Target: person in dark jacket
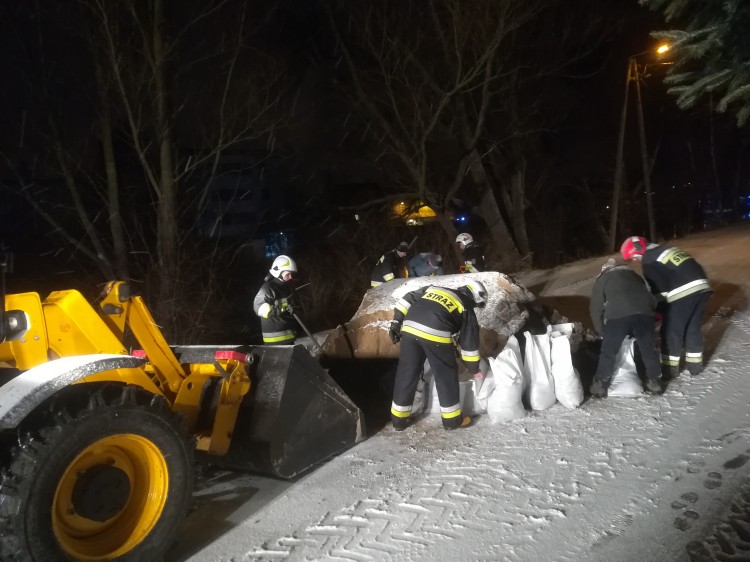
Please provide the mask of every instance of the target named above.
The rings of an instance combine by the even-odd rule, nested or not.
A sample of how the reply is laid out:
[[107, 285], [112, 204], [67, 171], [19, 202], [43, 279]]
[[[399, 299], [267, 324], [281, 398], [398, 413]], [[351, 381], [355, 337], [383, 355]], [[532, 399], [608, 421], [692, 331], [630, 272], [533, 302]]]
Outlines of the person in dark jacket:
[[674, 247], [666, 247], [647, 242], [644, 237], [632, 236], [624, 241], [621, 247], [621, 255], [626, 260], [641, 261], [644, 276], [649, 284], [652, 292], [658, 297], [657, 311], [662, 313], [661, 338], [661, 356], [662, 372], [665, 377], [676, 377], [680, 371], [679, 365], [684, 351], [685, 365], [691, 376], [700, 375], [703, 369], [703, 338], [701, 330], [702, 315], [712, 290], [703, 268], [695, 259], [682, 249]]
[[401, 242], [396, 248], [385, 253], [377, 262], [371, 274], [371, 287], [376, 287], [386, 282], [390, 281], [399, 276], [399, 272], [404, 268], [404, 259], [409, 249], [409, 244], [405, 242]]
[[274, 260], [269, 272], [266, 276], [263, 284], [254, 298], [253, 307], [256, 315], [260, 317], [263, 342], [267, 345], [292, 345], [295, 341], [295, 329], [297, 324], [293, 314], [292, 298], [294, 289], [292, 283], [294, 276], [297, 272], [297, 266], [293, 259], [284, 255], [280, 255]]
[[431, 253], [418, 253], [411, 258], [408, 263], [409, 278], [418, 277], [439, 275], [443, 275], [442, 258], [440, 255]]
[[600, 356], [597, 368], [590, 390], [593, 397], [605, 397], [614, 372], [616, 356], [626, 336], [631, 336], [636, 339], [646, 370], [648, 390], [655, 394], [662, 394], [662, 388], [659, 357], [656, 347], [654, 311], [655, 301], [644, 279], [625, 265], [617, 266], [612, 258], [603, 267], [595, 282], [590, 299], [590, 315], [594, 328], [602, 337]]
[[411, 413], [420, 374], [426, 358], [434, 372], [436, 388], [440, 405], [443, 428], [449, 430], [471, 425], [471, 418], [461, 413], [458, 372], [452, 335], [459, 333], [459, 343], [461, 358], [470, 374], [481, 376], [479, 365], [479, 327], [474, 310], [475, 307], [485, 307], [487, 300], [487, 291], [481, 282], [472, 280], [465, 286], [455, 290], [434, 286], [428, 286], [409, 292], [397, 301], [389, 331], [393, 344], [401, 342], [399, 361], [394, 386], [391, 416], [393, 426], [396, 431], [404, 430], [411, 422]]
[[463, 256], [464, 263], [462, 267], [462, 271], [468, 273], [474, 273], [486, 271], [485, 264], [485, 260], [482, 248], [476, 243], [471, 235], [467, 233], [461, 233], [456, 237], [456, 242]]

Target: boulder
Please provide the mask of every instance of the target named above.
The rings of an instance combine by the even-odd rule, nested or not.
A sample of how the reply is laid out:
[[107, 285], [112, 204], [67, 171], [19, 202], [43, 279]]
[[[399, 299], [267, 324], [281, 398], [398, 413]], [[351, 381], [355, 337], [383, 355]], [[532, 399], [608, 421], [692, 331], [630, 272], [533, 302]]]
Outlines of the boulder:
[[358, 310], [350, 321], [338, 327], [329, 334], [323, 345], [323, 352], [328, 358], [341, 359], [399, 358], [399, 346], [390, 341], [388, 330], [396, 300], [407, 293], [424, 286], [433, 285], [454, 289], [463, 286], [471, 279], [477, 279], [484, 284], [488, 292], [488, 301], [485, 309], [475, 309], [480, 328], [480, 354], [484, 357], [495, 357], [503, 348], [508, 337], [526, 327], [530, 320], [539, 323], [543, 334], [545, 325], [567, 321], [558, 314], [543, 312], [532, 293], [510, 276], [495, 271], [471, 274], [460, 274], [393, 280], [367, 291]]

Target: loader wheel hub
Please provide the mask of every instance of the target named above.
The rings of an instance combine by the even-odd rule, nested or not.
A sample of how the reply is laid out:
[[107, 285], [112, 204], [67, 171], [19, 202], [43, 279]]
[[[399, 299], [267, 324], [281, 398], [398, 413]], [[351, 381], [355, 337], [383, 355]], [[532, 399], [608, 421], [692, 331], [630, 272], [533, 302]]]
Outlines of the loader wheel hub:
[[58, 483], [52, 507], [52, 525], [54, 533], [63, 550], [73, 559], [88, 562], [97, 562], [115, 559], [131, 551], [153, 530], [162, 515], [168, 497], [169, 479], [166, 459], [154, 442], [142, 436], [130, 433], [106, 436], [84, 448], [68, 466]]
[[121, 469], [111, 466], [95, 466], [80, 475], [73, 489], [72, 501], [74, 510], [78, 515], [94, 521], [103, 522], [113, 517], [123, 509], [127, 502], [131, 489], [130, 482], [126, 473]]

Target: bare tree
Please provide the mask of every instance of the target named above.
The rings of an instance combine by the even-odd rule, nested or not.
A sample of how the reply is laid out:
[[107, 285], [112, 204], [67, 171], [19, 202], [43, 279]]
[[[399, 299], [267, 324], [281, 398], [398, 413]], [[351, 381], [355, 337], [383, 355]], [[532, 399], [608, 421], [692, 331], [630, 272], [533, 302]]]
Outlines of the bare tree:
[[427, 202], [435, 210], [448, 237], [455, 238], [456, 230], [449, 218], [449, 210], [464, 203], [467, 185], [474, 184], [479, 195], [472, 200], [485, 218], [504, 266], [511, 268], [521, 257], [486, 179], [478, 146], [498, 79], [495, 61], [506, 37], [533, 15], [535, 7], [508, 0], [465, 3], [458, 0], [434, 0], [422, 3], [382, 2], [378, 3], [348, 2], [337, 10], [329, 6], [330, 23], [337, 35], [340, 52], [349, 74], [356, 106], [360, 108], [368, 130], [380, 148], [377, 160], [394, 181], [393, 197]]
[[548, 179], [551, 165], [539, 158], [539, 139], [564, 118], [564, 98], [554, 91], [555, 80], [574, 78], [573, 67], [599, 45], [608, 30], [597, 17], [580, 17], [592, 4], [586, 1], [570, 2], [491, 0], [468, 3], [457, 0], [434, 0], [419, 3], [347, 2], [329, 8], [329, 15], [348, 74], [354, 101], [378, 150], [374, 158], [393, 181], [392, 197], [427, 201], [435, 210], [450, 239], [457, 233], [448, 215], [452, 207], [471, 205], [486, 224], [491, 237], [490, 252], [493, 264], [510, 271], [529, 262], [531, 251], [526, 222], [529, 186], [540, 186]]
[[[67, 186], [72, 213], [58, 205], [49, 205], [36, 186], [24, 184], [21, 192], [53, 229], [59, 239], [96, 264], [105, 278], [129, 278], [138, 272], [153, 285], [158, 319], [171, 329], [180, 325], [186, 285], [190, 283], [192, 292], [209, 291], [223, 260], [229, 259], [218, 245], [205, 245], [197, 234], [198, 219], [210, 204], [227, 150], [248, 154], [271, 148], [276, 130], [283, 126], [282, 107], [285, 91], [287, 63], [268, 53], [253, 40], [269, 13], [263, 8], [219, 0], [173, 3], [156, 0], [134, 2], [115, 0], [79, 0], [76, 10], [57, 13], [54, 7], [38, 5], [35, 14], [49, 25], [39, 27], [38, 44], [30, 46], [29, 82], [48, 110], [46, 144], [53, 149], [58, 171]], [[57, 39], [45, 41], [58, 16], [66, 34], [90, 57], [68, 65], [55, 65]], [[75, 95], [91, 117], [89, 128], [70, 128], [65, 117], [73, 112], [70, 96], [61, 96], [54, 85], [65, 79], [73, 90], [77, 82], [60, 74], [74, 68], [81, 88]], [[204, 307], [208, 301], [202, 294], [196, 300]], [[190, 319], [201, 311], [191, 308]]]

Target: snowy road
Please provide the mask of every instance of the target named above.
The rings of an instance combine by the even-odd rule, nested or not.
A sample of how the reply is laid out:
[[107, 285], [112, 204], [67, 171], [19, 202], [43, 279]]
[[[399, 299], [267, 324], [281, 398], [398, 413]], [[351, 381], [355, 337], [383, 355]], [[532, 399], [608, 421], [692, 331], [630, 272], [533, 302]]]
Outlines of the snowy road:
[[[437, 420], [425, 419], [401, 434], [388, 428], [294, 483], [220, 472], [199, 491], [199, 507], [188, 519], [183, 540], [171, 551], [169, 561], [334, 560], [373, 561], [407, 560], [608, 561], [653, 560], [750, 560], [750, 382], [746, 366], [750, 348], [750, 313], [746, 304], [750, 282], [750, 228], [738, 227], [696, 236], [676, 242], [702, 262], [716, 290], [705, 326], [709, 359], [705, 374], [692, 380], [685, 374], [672, 383], [663, 396], [589, 401], [574, 411], [558, 405], [515, 422], [493, 426], [485, 416], [470, 429], [444, 433]], [[603, 258], [518, 277], [522, 282], [576, 320], [586, 320], [586, 298]]]

